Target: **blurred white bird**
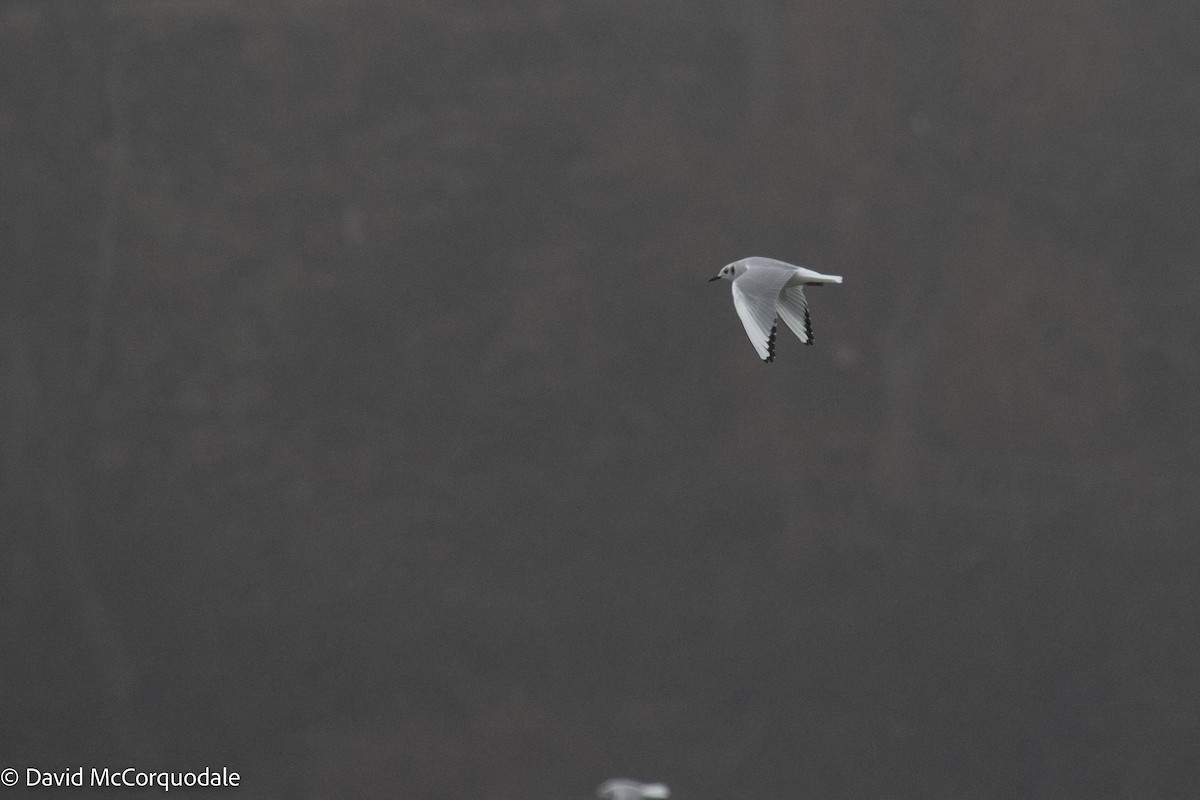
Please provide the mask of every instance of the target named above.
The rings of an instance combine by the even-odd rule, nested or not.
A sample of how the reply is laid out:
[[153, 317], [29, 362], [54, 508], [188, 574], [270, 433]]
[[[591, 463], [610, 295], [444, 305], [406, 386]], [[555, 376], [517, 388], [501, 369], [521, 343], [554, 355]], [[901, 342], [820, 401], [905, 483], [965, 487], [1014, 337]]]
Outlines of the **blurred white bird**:
[[648, 784], [626, 779], [612, 779], [600, 785], [597, 790], [597, 796], [603, 800], [663, 800], [669, 797], [669, 790], [667, 786], [661, 783], [654, 783]]
[[710, 281], [725, 279], [732, 281], [732, 291], [735, 308], [754, 347], [764, 362], [773, 362], [777, 322], [780, 317], [803, 343], [813, 345], [812, 326], [803, 287], [842, 283], [842, 276], [825, 275], [808, 269], [772, 259], [759, 257], [750, 257], [724, 266]]

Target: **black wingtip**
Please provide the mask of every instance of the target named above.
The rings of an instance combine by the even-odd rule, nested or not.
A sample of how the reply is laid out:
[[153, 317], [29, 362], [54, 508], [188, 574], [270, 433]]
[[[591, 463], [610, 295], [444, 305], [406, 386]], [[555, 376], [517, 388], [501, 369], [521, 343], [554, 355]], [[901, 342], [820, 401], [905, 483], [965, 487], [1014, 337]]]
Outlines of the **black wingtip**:
[[764, 363], [773, 363], [775, 356], [775, 346], [778, 320], [773, 323], [767, 342], [768, 356], [763, 359]]
[[804, 323], [806, 336], [806, 345], [810, 346], [814, 344], [814, 340], [810, 316], [806, 306], [805, 311]]

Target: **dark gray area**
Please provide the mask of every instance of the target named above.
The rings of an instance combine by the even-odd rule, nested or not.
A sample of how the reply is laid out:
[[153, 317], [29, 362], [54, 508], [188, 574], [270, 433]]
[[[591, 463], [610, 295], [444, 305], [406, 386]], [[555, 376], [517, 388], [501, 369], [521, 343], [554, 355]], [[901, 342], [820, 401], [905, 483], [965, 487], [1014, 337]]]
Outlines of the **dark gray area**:
[[[0, 2], [0, 768], [238, 769], [242, 788], [198, 797], [584, 799], [606, 777], [664, 780], [678, 798], [1179, 798], [1200, 796], [1200, 57], [1200, 6], [1185, 3], [738, 1]], [[745, 337], [716, 269], [746, 255], [772, 256], [845, 277], [845, 285], [810, 290], [816, 346], [780, 336], [776, 364], [762, 365]]]

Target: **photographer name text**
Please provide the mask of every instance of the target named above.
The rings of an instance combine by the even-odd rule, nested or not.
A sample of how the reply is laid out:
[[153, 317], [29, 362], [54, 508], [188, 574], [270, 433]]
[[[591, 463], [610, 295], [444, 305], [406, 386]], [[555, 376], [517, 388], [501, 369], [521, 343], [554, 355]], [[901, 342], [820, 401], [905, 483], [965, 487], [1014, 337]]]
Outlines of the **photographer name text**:
[[4, 787], [51, 788], [103, 788], [160, 789], [167, 792], [172, 789], [215, 788], [234, 788], [240, 785], [241, 775], [225, 766], [218, 769], [206, 767], [198, 771], [147, 771], [133, 767], [115, 768], [80, 767], [58, 771], [45, 771], [31, 767], [24, 769], [24, 775], [14, 767], [7, 768], [0, 772], [0, 782]]

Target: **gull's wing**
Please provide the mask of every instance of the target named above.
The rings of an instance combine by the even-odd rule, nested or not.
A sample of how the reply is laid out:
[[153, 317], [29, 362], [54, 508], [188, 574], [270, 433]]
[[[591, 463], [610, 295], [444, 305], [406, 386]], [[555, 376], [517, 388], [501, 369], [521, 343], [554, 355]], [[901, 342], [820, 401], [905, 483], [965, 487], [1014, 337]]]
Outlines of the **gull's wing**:
[[780, 294], [777, 308], [779, 316], [803, 343], [807, 345], [813, 345], [812, 327], [807, 303], [802, 285], [784, 287]]
[[732, 282], [732, 291], [735, 307], [750, 340], [764, 363], [773, 361], [778, 306], [781, 291], [795, 272], [783, 269], [755, 269], [751, 268]]
[[605, 800], [666, 800], [670, 795], [668, 787], [662, 783], [646, 784], [626, 779], [615, 779], [604, 782], [597, 790], [597, 796]]

